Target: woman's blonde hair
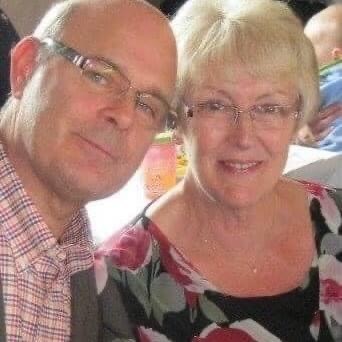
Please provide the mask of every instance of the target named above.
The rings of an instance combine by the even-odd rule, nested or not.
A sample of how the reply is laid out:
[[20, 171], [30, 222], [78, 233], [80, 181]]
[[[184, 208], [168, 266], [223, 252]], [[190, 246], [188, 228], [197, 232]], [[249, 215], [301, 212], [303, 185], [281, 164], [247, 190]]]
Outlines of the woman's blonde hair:
[[178, 101], [193, 86], [206, 79], [213, 71], [233, 77], [236, 66], [242, 64], [251, 75], [272, 80], [293, 79], [298, 85], [298, 90], [301, 101], [301, 118], [298, 128], [308, 121], [311, 116], [315, 114], [318, 108], [319, 98], [318, 68], [314, 50], [311, 43], [304, 34], [302, 25], [300, 21], [286, 4], [275, 0], [188, 0], [177, 12], [171, 23], [177, 41], [179, 65], [178, 72]]

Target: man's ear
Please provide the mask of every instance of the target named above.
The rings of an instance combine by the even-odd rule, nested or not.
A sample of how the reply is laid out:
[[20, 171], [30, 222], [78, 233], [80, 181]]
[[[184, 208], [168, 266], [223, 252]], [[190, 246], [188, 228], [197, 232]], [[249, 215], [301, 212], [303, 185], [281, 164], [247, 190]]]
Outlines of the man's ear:
[[342, 59], [342, 48], [336, 47], [334, 48], [333, 48], [331, 52], [333, 60], [337, 60]]
[[13, 96], [17, 98], [21, 98], [24, 89], [27, 82], [31, 77], [36, 66], [40, 43], [37, 39], [31, 36], [29, 36], [22, 39], [13, 49], [11, 53], [11, 65], [10, 74], [11, 92]]

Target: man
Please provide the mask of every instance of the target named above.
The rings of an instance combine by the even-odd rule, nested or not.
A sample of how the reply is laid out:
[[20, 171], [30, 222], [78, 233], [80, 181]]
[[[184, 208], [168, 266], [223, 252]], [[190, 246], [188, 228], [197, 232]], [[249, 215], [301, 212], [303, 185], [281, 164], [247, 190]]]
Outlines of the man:
[[[99, 333], [97, 304], [93, 271], [93, 257], [87, 221], [83, 208], [86, 202], [104, 197], [120, 189], [136, 170], [155, 134], [164, 127], [175, 85], [176, 69], [176, 51], [174, 39], [167, 20], [160, 12], [142, 0], [68, 0], [58, 4], [46, 14], [32, 36], [23, 38], [13, 50], [11, 69], [11, 96], [2, 111], [0, 125], [1, 138], [0, 151], [0, 267], [3, 304], [0, 309], [0, 341], [88, 341], [96, 341]], [[118, 336], [126, 329], [124, 317], [117, 317]], [[114, 305], [120, 305], [119, 297]]]
[[309, 125], [311, 132], [311, 139], [313, 143], [317, 142], [317, 147], [326, 150], [338, 152], [342, 152], [342, 4], [336, 4], [328, 7], [311, 18], [305, 27], [305, 33], [312, 42], [314, 46], [320, 68], [321, 109], [319, 113], [312, 121]]

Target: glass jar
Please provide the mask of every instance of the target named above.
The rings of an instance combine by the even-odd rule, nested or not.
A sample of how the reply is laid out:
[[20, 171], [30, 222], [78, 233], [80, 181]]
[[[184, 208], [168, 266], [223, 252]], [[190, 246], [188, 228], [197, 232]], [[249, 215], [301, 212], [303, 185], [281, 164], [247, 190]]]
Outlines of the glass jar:
[[176, 184], [176, 147], [173, 141], [171, 132], [165, 132], [157, 135], [154, 140], [145, 157], [142, 164], [144, 188], [145, 194], [149, 199], [153, 199], [162, 195]]

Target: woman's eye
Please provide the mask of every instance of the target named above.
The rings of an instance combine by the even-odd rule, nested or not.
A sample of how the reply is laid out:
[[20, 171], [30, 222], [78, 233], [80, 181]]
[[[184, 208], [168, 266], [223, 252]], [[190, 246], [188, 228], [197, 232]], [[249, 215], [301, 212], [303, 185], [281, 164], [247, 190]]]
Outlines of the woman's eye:
[[204, 110], [209, 112], [222, 111], [225, 107], [225, 105], [217, 102], [206, 102], [204, 103], [200, 103], [198, 106]]
[[283, 114], [284, 110], [284, 107], [279, 105], [264, 105], [260, 106], [256, 106], [256, 113], [260, 114], [269, 115], [274, 115]]
[[222, 110], [224, 107], [225, 106], [219, 103], [211, 103], [213, 104], [209, 104], [210, 108], [213, 110]]

